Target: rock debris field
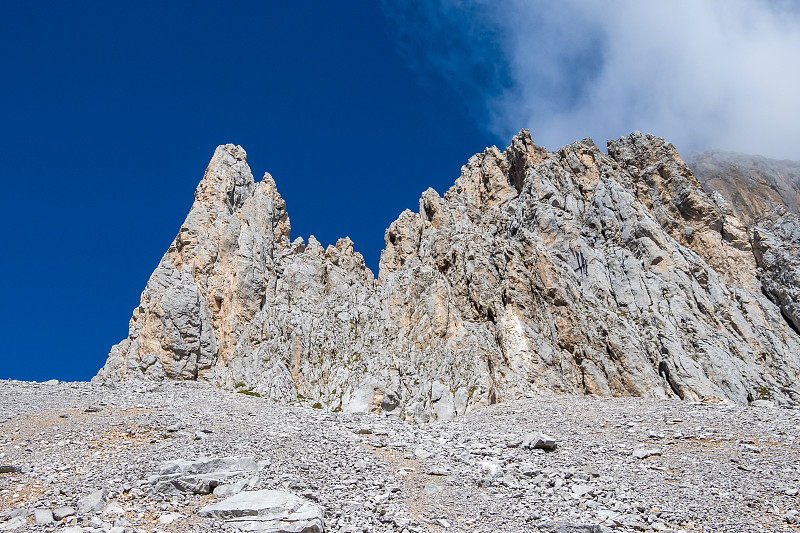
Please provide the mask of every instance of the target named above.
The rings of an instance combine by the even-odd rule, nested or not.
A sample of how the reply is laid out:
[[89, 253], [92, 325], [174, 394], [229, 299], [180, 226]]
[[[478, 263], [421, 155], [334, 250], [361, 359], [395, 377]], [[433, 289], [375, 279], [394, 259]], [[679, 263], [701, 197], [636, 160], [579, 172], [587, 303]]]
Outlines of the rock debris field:
[[414, 424], [379, 415], [349, 415], [316, 409], [303, 398], [291, 406], [194, 382], [127, 382], [112, 384], [1, 381], [0, 386], [0, 530], [86, 532], [264, 531], [313, 532], [516, 532], [581, 533], [643, 531], [800, 531], [800, 412], [761, 401], [749, 406], [644, 399], [546, 395], [517, 398], [474, 410], [452, 421]]

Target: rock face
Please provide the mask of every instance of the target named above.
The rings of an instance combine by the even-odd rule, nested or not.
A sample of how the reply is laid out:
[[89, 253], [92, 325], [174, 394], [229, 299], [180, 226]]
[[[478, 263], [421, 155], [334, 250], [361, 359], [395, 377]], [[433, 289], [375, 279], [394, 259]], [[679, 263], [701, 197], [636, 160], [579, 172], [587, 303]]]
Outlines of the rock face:
[[778, 207], [774, 210], [754, 223], [752, 232], [754, 252], [760, 268], [764, 293], [780, 307], [784, 315], [796, 331], [800, 331], [800, 218], [782, 207]]
[[800, 161], [773, 160], [758, 156], [718, 151], [690, 153], [688, 163], [706, 190], [715, 191], [722, 195], [740, 219], [747, 224], [757, 263], [763, 292], [779, 306], [784, 316], [797, 331], [800, 326], [800, 238], [800, 220], [797, 215], [800, 211]]
[[774, 160], [758, 156], [722, 151], [692, 152], [686, 160], [698, 179], [707, 191], [716, 191], [722, 194], [731, 205], [739, 218], [748, 225], [778, 205], [784, 205], [791, 213], [800, 214], [800, 161]]
[[195, 201], [176, 238], [154, 272], [131, 319], [128, 339], [113, 347], [96, 381], [130, 378], [206, 380], [230, 388], [244, 384], [250, 391], [282, 401], [305, 397], [337, 411], [383, 413], [417, 421], [451, 418], [476, 406], [539, 391], [744, 402], [767, 396], [778, 403], [800, 402], [800, 341], [793, 320], [797, 271], [787, 277], [782, 252], [797, 261], [796, 249], [786, 251], [779, 245], [798, 227], [795, 222], [763, 226], [763, 237], [754, 248], [745, 225], [719, 194], [707, 194], [668, 141], [637, 132], [608, 144], [607, 156], [588, 139], [552, 152], [535, 145], [524, 129], [504, 152], [492, 147], [472, 157], [451, 189], [441, 196], [431, 188], [423, 193], [417, 213], [406, 210], [388, 227], [377, 280], [346, 237], [325, 250], [314, 238], [290, 240], [287, 210], [270, 175], [254, 183], [241, 146], [219, 146], [195, 194]]

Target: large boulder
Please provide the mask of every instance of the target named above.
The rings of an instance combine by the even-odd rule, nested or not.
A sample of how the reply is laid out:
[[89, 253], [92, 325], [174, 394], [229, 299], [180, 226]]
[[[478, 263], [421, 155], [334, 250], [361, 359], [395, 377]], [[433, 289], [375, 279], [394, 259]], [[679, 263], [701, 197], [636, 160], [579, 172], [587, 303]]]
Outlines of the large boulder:
[[230, 498], [204, 507], [198, 511], [198, 516], [219, 518], [245, 531], [253, 531], [269, 533], [321, 533], [324, 528], [324, 509], [320, 506], [290, 493], [276, 490], [261, 490], [242, 492]]

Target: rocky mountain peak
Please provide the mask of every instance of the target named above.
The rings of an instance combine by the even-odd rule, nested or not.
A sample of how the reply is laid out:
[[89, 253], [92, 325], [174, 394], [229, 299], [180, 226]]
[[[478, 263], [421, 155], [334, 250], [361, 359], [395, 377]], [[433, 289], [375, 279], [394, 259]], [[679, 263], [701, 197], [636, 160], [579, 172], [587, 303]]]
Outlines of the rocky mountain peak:
[[224, 205], [231, 211], [240, 207], [246, 198], [250, 196], [254, 180], [249, 167], [246, 162], [246, 152], [242, 147], [231, 144], [218, 146], [202, 179], [195, 192], [195, 200], [211, 205]]
[[131, 320], [129, 337], [114, 347], [96, 380], [147, 379], [203, 379], [228, 388], [243, 384], [260, 395], [287, 401], [303, 397], [331, 410], [381, 413], [417, 421], [451, 418], [479, 406], [539, 391], [744, 402], [766, 396], [780, 403], [800, 402], [800, 337], [797, 333], [797, 280], [780, 270], [798, 256], [793, 247], [797, 219], [777, 215], [754, 229], [746, 227], [721, 194], [705, 192], [670, 142], [637, 132], [609, 143], [606, 155], [588, 138], [552, 152], [536, 145], [525, 129], [502, 151], [493, 146], [470, 158], [452, 187], [442, 195], [430, 188], [422, 194], [417, 213], [407, 209], [387, 228], [377, 281], [347, 237], [324, 249], [316, 239], [289, 241], [289, 217], [271, 175], [254, 184], [243, 149], [229, 144], [218, 148], [197, 191], [195, 201], [175, 240], [151, 277]]

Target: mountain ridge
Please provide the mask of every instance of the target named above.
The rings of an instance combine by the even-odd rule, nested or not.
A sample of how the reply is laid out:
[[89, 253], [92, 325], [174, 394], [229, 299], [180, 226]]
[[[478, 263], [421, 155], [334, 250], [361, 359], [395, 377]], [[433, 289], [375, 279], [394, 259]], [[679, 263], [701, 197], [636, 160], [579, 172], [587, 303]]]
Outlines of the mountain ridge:
[[[478, 406], [541, 390], [621, 396], [673, 397], [743, 402], [768, 396], [781, 404], [799, 401], [800, 349], [790, 294], [798, 287], [776, 273], [763, 295], [757, 259], [748, 230], [720, 194], [707, 194], [669, 142], [637, 132], [609, 143], [605, 155], [588, 138], [552, 152], [536, 145], [524, 129], [504, 152], [492, 146], [470, 158], [453, 186], [441, 196], [431, 188], [422, 194], [418, 213], [406, 210], [387, 228], [377, 279], [347, 237], [324, 249], [314, 238], [290, 240], [289, 214], [271, 175], [255, 183], [240, 146], [219, 146], [195, 193], [195, 201], [176, 238], [154, 272], [131, 319], [128, 338], [114, 347], [95, 381], [135, 378], [204, 379], [228, 388], [243, 384], [256, 393], [285, 401], [305, 397], [333, 410], [382, 413], [418, 421], [450, 418]], [[762, 229], [770, 258], [792, 232], [775, 232], [774, 224]], [[791, 231], [796, 218], [781, 222]]]

